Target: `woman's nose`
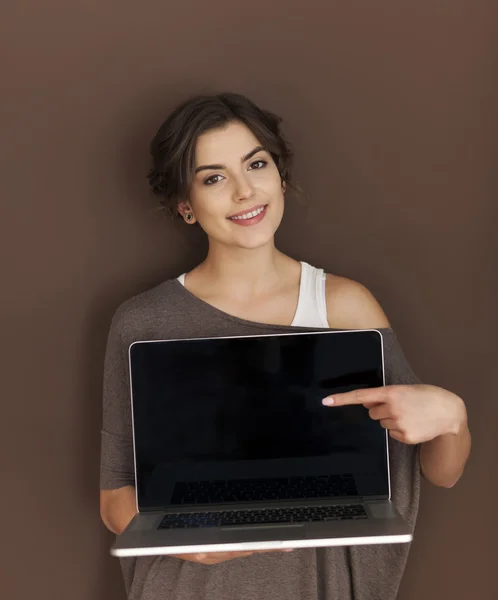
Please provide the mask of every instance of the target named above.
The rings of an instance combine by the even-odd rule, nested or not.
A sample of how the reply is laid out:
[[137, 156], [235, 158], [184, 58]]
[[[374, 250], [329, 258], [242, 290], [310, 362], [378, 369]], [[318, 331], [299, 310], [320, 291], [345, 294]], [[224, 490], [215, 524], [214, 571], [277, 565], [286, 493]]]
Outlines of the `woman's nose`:
[[239, 177], [236, 182], [235, 189], [235, 200], [244, 200], [250, 198], [254, 193], [253, 189], [248, 180], [244, 177]]

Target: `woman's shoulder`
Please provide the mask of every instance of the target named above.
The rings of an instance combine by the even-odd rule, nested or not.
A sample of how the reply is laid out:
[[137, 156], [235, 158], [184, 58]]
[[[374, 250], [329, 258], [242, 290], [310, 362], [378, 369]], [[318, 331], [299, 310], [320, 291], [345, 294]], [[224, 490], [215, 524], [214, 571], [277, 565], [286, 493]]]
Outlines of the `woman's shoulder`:
[[327, 273], [326, 280], [326, 299], [328, 320], [330, 328], [351, 329], [389, 328], [390, 324], [381, 306], [372, 293], [366, 286], [359, 282], [346, 277]]
[[181, 302], [180, 296], [182, 286], [174, 279], [168, 279], [154, 286], [134, 295], [123, 301], [117, 307], [113, 316], [113, 323], [121, 329], [125, 329], [139, 327], [144, 323], [150, 323], [157, 317], [163, 318], [172, 312], [175, 312], [175, 306]]

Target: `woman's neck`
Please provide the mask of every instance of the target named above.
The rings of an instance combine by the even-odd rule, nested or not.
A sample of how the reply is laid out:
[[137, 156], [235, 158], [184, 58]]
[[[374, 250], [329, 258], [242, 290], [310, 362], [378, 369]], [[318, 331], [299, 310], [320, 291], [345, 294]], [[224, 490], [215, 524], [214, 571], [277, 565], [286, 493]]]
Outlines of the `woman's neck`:
[[237, 248], [215, 245], [211, 244], [206, 259], [189, 274], [190, 278], [207, 291], [209, 289], [212, 295], [227, 295], [235, 299], [246, 300], [251, 297], [258, 297], [272, 290], [280, 287], [284, 281], [295, 276], [295, 271], [300, 269], [300, 264], [277, 249], [273, 242], [256, 249]]

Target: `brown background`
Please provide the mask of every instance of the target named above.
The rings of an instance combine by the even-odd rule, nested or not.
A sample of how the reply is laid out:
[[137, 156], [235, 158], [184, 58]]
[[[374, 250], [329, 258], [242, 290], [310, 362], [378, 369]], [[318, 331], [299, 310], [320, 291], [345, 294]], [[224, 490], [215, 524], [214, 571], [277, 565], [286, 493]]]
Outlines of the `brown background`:
[[401, 600], [498, 598], [497, 513], [497, 282], [498, 4], [494, 1], [358, 1], [288, 0], [145, 2], [98, 0], [16, 0], [1, 7], [2, 71], [1, 324], [2, 338], [2, 476], [1, 597], [7, 599], [119, 600], [124, 597], [118, 562], [107, 555], [111, 537], [99, 521], [98, 477], [102, 363], [111, 313], [122, 300], [194, 265], [204, 255], [204, 240], [195, 232], [171, 225], [156, 205], [147, 188], [148, 142], [173, 106], [191, 92], [231, 90], [242, 92], [285, 118], [285, 132], [295, 145], [297, 177], [312, 201], [308, 213], [291, 198], [278, 239], [281, 249], [296, 257], [363, 282], [378, 297], [399, 336], [411, 364], [422, 380], [455, 390], [467, 403], [475, 445], [465, 478], [452, 490], [424, 487], [420, 517], [410, 561], [402, 587]]

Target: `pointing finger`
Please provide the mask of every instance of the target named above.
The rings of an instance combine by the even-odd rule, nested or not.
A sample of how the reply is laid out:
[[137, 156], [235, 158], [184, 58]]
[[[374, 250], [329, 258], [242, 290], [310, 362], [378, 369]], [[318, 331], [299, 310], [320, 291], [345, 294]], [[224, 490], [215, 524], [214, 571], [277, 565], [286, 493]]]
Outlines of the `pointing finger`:
[[383, 386], [376, 388], [370, 388], [353, 390], [349, 392], [337, 394], [334, 394], [323, 399], [322, 404], [326, 406], [330, 406], [363, 405], [367, 406], [380, 403], [385, 402], [385, 390]]

